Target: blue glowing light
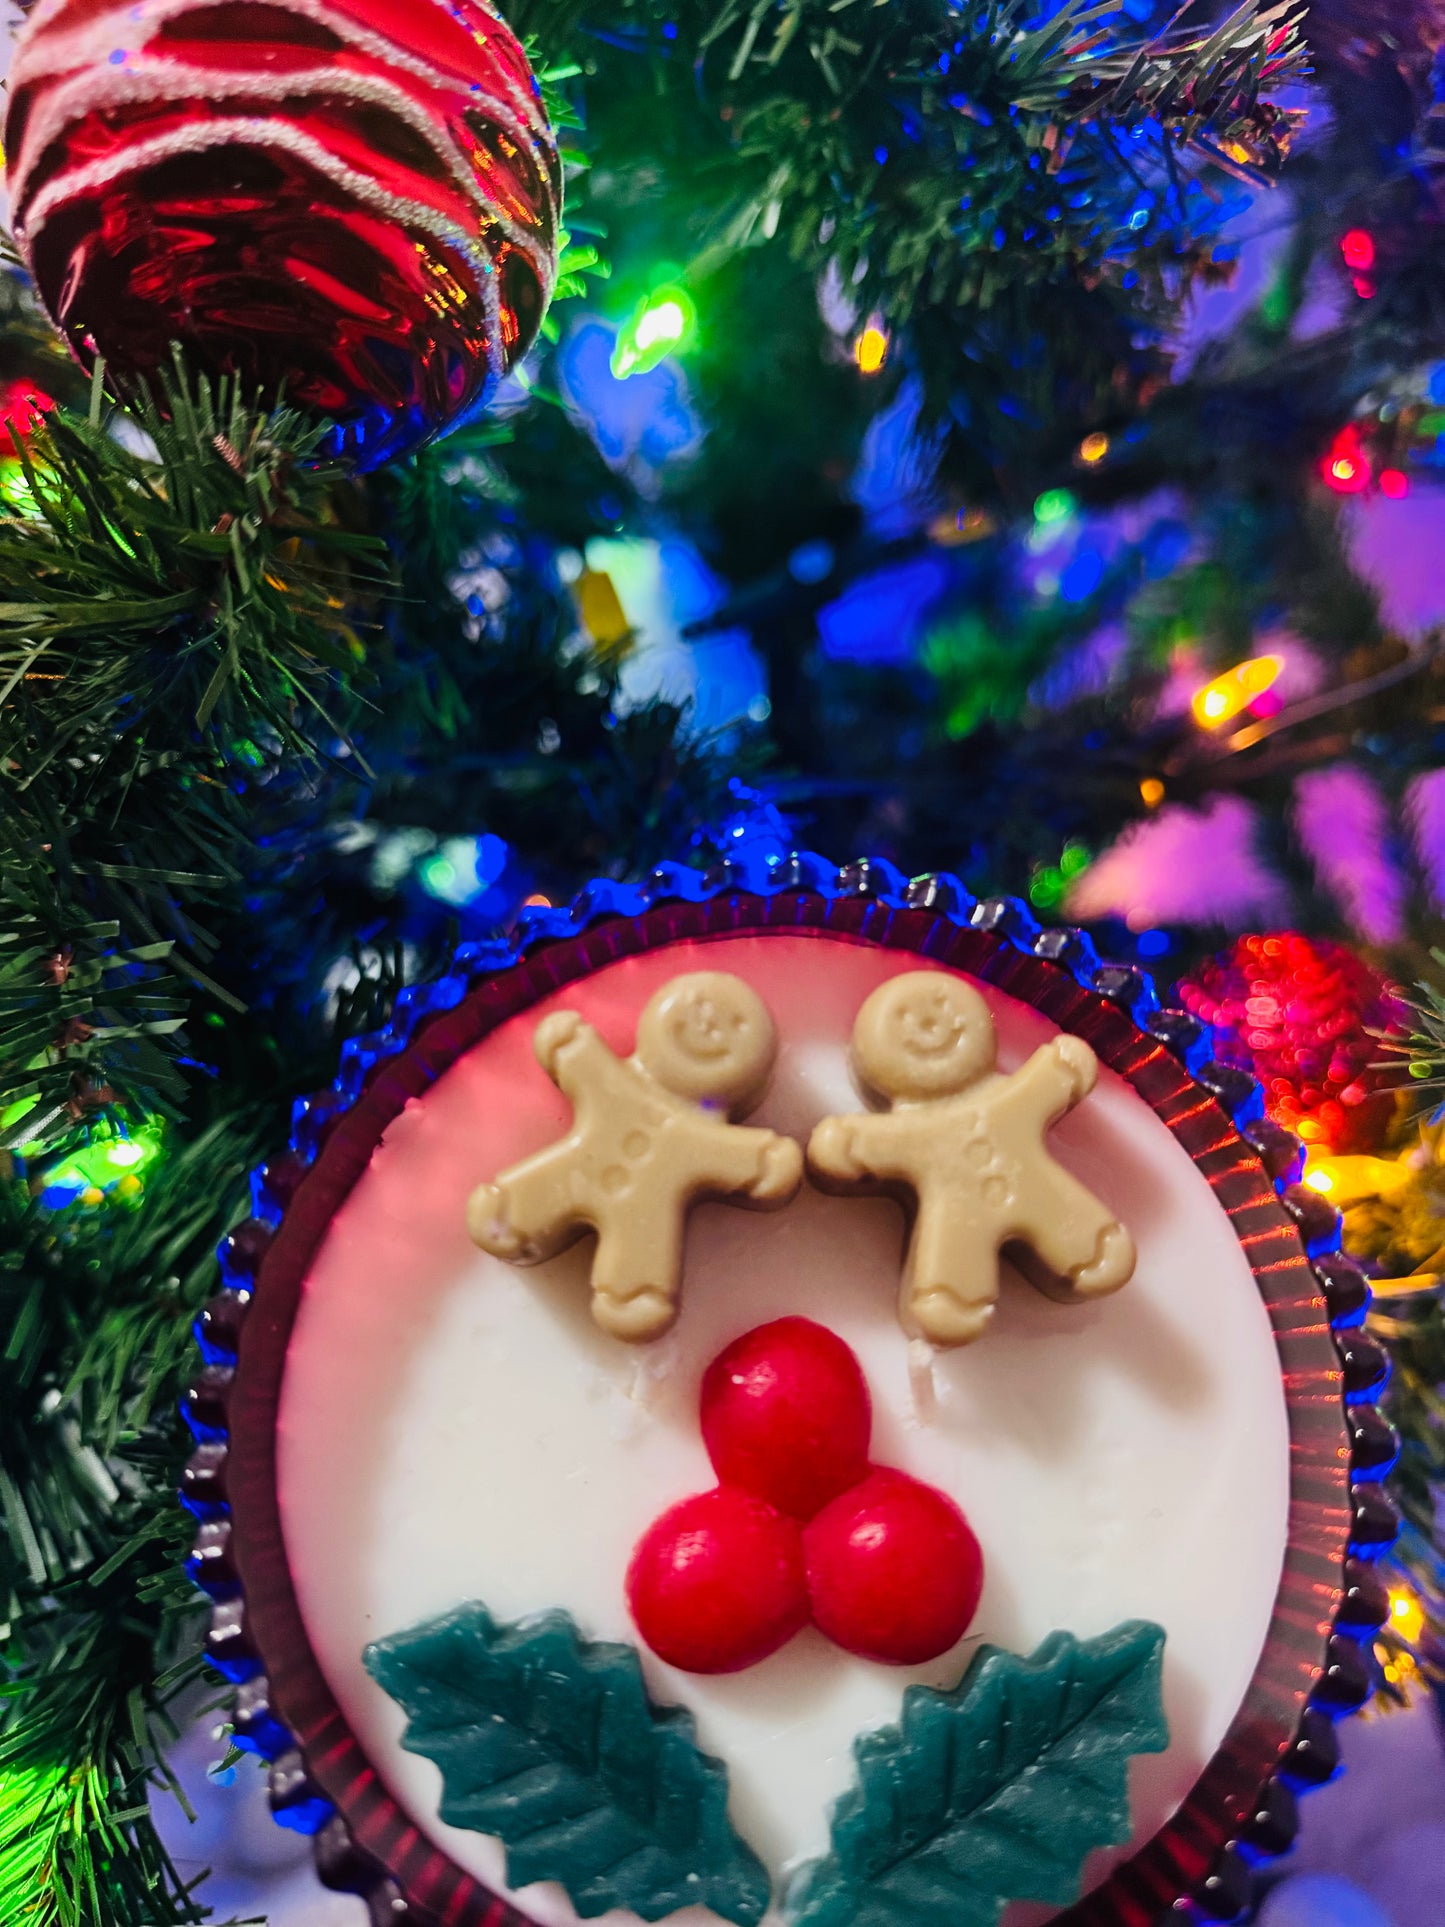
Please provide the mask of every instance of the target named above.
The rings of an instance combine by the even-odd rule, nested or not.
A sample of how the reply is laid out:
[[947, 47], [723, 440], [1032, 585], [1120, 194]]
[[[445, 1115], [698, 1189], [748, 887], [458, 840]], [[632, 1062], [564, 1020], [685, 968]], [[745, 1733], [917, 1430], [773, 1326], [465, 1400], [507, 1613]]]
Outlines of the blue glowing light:
[[654, 471], [695, 450], [703, 438], [702, 424], [693, 408], [684, 374], [671, 359], [621, 380], [613, 374], [611, 365], [618, 331], [596, 317], [582, 320], [570, 333], [558, 354], [559, 382], [566, 400], [584, 421], [605, 461], [615, 468], [631, 468], [637, 464]]
[[490, 833], [475, 837], [450, 838], [418, 865], [418, 878], [427, 894], [439, 901], [458, 907], [469, 904], [499, 881], [507, 865], [509, 850], [503, 839]]
[[822, 581], [833, 571], [836, 559], [833, 547], [822, 539], [803, 544], [789, 556], [787, 564], [789, 574], [801, 584], [812, 585]]
[[1086, 601], [1098, 590], [1104, 575], [1104, 559], [1096, 549], [1081, 549], [1065, 568], [1060, 579], [1059, 593], [1064, 602], [1075, 603]]
[[1192, 542], [1190, 530], [1184, 522], [1170, 518], [1161, 520], [1150, 530], [1143, 544], [1143, 564], [1146, 577], [1155, 580], [1168, 576], [1184, 561]]
[[844, 594], [818, 612], [818, 628], [824, 656], [831, 659], [878, 665], [902, 665], [914, 659], [926, 617], [949, 585], [950, 566], [937, 556], [925, 556], [878, 571], [851, 584]]

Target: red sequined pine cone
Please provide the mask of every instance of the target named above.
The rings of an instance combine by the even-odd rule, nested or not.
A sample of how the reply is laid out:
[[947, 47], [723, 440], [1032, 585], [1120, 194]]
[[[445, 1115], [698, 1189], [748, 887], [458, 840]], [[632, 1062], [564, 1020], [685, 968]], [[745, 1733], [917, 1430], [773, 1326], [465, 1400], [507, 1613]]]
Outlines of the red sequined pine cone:
[[1211, 959], [1177, 987], [1180, 1000], [1190, 1012], [1216, 1029], [1215, 1049], [1219, 1060], [1249, 1071], [1262, 1083], [1269, 1116], [1312, 1146], [1342, 1154], [1377, 1150], [1394, 1111], [1391, 1072], [1378, 1067], [1383, 1053], [1376, 1032], [1397, 1023], [1401, 1010], [1385, 979], [1344, 946], [1290, 932], [1241, 936], [1230, 950]]

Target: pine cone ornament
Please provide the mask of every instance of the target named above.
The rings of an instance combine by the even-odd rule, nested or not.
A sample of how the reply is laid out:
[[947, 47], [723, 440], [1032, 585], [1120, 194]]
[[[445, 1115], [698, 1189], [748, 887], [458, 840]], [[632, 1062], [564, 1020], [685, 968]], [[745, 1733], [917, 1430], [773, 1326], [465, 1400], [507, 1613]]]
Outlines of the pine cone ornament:
[[1215, 1029], [1217, 1059], [1251, 1072], [1263, 1086], [1268, 1114], [1311, 1147], [1339, 1153], [1371, 1151], [1381, 1146], [1395, 1111], [1398, 1077], [1378, 1065], [1383, 1051], [1376, 1032], [1395, 1026], [1403, 1008], [1386, 980], [1345, 946], [1287, 931], [1240, 937], [1231, 949], [1212, 958], [1177, 988], [1183, 1006]]

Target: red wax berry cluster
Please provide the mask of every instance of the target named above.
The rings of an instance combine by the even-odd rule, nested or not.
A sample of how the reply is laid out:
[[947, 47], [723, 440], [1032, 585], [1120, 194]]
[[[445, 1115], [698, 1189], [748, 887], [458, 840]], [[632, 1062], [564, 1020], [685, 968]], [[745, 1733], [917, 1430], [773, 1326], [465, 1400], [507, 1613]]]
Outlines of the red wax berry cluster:
[[769, 1656], [811, 1620], [840, 1647], [871, 1660], [910, 1666], [937, 1657], [961, 1638], [976, 1610], [982, 1584], [981, 1549], [959, 1509], [943, 1493], [901, 1472], [869, 1464], [871, 1403], [856, 1356], [837, 1336], [809, 1320], [791, 1316], [757, 1328], [723, 1351], [704, 1374], [700, 1427], [720, 1485], [668, 1509], [638, 1542], [626, 1579], [630, 1608], [643, 1639], [666, 1662], [691, 1673], [737, 1672]]

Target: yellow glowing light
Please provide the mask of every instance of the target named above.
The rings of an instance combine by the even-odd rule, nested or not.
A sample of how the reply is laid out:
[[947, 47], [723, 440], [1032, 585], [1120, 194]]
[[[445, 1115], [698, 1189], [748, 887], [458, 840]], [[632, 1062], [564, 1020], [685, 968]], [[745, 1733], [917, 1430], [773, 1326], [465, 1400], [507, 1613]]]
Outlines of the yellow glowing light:
[[975, 508], [961, 508], [957, 510], [945, 510], [933, 519], [927, 528], [930, 539], [946, 547], [957, 546], [978, 541], [995, 533], [996, 524], [986, 511]]
[[1154, 809], [1163, 801], [1166, 792], [1164, 783], [1158, 778], [1149, 777], [1141, 780], [1139, 786], [1140, 796], [1147, 808]]
[[878, 325], [870, 323], [859, 335], [854, 345], [854, 359], [861, 373], [872, 376], [880, 372], [885, 364], [890, 344], [888, 333]]
[[1397, 1636], [1410, 1645], [1417, 1643], [1424, 1629], [1425, 1615], [1418, 1599], [1412, 1594], [1402, 1589], [1390, 1593], [1390, 1628]]
[[551, 899], [544, 894], [537, 893], [525, 898], [523, 907], [534, 908], [548, 908], [552, 907]]
[[1088, 435], [1080, 445], [1079, 456], [1083, 463], [1090, 465], [1100, 462], [1108, 452], [1110, 445], [1110, 438], [1102, 432], [1095, 432]]
[[1272, 687], [1283, 669], [1282, 659], [1272, 656], [1260, 656], [1242, 662], [1199, 689], [1192, 698], [1192, 708], [1196, 721], [1204, 728], [1215, 728], [1246, 708]]
[[[1309, 1152], [1304, 1184], [1326, 1196], [1338, 1209], [1347, 1210], [1360, 1203], [1375, 1199], [1388, 1200], [1417, 1179], [1417, 1174], [1407, 1162], [1361, 1155], [1332, 1155], [1316, 1140]], [[1299, 1120], [1294, 1128], [1304, 1136], [1304, 1125], [1314, 1120]]]

